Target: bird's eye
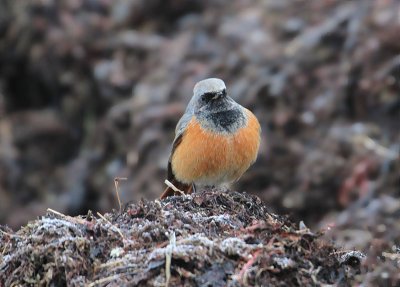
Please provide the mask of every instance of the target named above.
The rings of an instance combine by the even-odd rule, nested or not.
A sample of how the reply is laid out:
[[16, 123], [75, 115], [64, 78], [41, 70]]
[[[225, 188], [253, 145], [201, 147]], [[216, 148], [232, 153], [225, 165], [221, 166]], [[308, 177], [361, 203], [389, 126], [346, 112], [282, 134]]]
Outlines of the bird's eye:
[[205, 102], [209, 102], [210, 101], [215, 97], [215, 93], [209, 92], [204, 94], [203, 94], [202, 98]]
[[223, 90], [214, 92], [208, 92], [203, 94], [202, 97], [202, 101], [205, 103], [207, 103], [221, 98], [226, 96], [226, 91], [224, 88]]

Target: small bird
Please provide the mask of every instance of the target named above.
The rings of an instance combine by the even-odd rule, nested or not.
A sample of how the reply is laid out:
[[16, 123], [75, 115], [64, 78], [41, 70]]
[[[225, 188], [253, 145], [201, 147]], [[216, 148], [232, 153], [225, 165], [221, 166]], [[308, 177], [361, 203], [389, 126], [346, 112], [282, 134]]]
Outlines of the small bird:
[[[196, 186], [219, 186], [237, 181], [256, 159], [260, 143], [260, 134], [261, 130], [259, 122], [252, 112], [237, 103], [227, 95], [225, 83], [221, 79], [210, 78], [201, 81], [196, 84], [193, 91], [193, 96], [188, 105], [184, 114], [179, 121], [176, 127], [172, 150], [169, 158], [167, 179], [178, 189], [187, 194], [192, 193]], [[171, 187], [167, 187], [161, 196], [161, 199], [177, 194]]]

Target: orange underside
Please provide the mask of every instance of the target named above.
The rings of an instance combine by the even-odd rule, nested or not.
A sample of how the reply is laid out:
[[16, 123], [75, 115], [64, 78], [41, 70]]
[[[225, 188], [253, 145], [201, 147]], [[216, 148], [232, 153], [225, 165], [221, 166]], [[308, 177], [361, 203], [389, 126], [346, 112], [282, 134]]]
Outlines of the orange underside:
[[256, 160], [260, 139], [260, 126], [258, 120], [250, 111], [246, 110], [248, 114], [248, 122], [246, 127], [241, 128], [235, 133], [229, 136], [208, 131], [203, 130], [193, 117], [190, 121], [184, 134], [181, 143], [176, 148], [172, 157], [172, 169], [176, 179], [184, 183], [193, 183], [207, 185], [216, 185], [236, 181], [249, 167]]

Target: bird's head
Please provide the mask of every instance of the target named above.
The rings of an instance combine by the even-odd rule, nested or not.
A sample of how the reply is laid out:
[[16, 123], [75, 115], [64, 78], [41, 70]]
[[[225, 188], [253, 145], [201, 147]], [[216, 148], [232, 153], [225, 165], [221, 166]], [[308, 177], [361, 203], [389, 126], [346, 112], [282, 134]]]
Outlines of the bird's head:
[[194, 93], [193, 98], [193, 105], [194, 111], [203, 111], [207, 110], [212, 112], [213, 110], [218, 109], [224, 106], [228, 101], [229, 103], [231, 99], [227, 96], [225, 83], [221, 79], [213, 78], [209, 78], [198, 82], [195, 86], [193, 92]]

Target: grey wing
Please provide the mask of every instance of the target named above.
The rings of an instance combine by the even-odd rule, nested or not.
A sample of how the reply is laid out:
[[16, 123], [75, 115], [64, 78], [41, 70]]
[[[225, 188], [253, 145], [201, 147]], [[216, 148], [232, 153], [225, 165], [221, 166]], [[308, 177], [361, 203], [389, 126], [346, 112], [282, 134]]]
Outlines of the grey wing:
[[185, 130], [187, 126], [194, 114], [195, 104], [197, 99], [194, 95], [189, 102], [186, 109], [184, 114], [183, 115], [180, 119], [176, 127], [175, 132], [175, 140], [182, 135]]
[[180, 136], [182, 135], [191, 119], [193, 115], [193, 114], [188, 108], [186, 111], [179, 121], [176, 127], [175, 132], [175, 137], [174, 141]]

